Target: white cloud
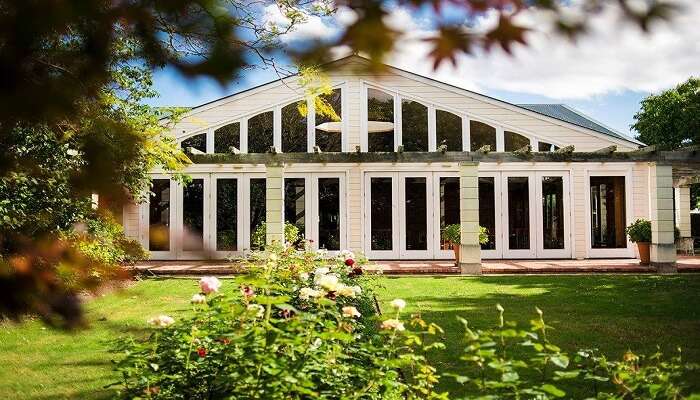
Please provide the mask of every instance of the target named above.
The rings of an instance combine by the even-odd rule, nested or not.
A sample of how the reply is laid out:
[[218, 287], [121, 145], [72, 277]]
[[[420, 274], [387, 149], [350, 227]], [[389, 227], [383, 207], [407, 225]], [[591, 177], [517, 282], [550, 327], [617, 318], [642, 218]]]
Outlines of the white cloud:
[[[338, 32], [338, 28], [330, 21], [321, 17], [314, 15], [307, 15], [304, 23], [296, 25], [293, 29], [282, 37], [282, 40], [287, 43], [306, 40], [313, 40], [326, 38]], [[263, 18], [268, 26], [275, 26], [282, 31], [290, 25], [290, 20], [287, 18], [276, 4], [270, 4], [263, 9]]]
[[[578, 99], [627, 90], [652, 92], [672, 86], [700, 72], [700, 1], [684, 0], [684, 11], [675, 15], [670, 23], [657, 23], [647, 35], [638, 28], [619, 19], [618, 15], [609, 8], [595, 18], [590, 32], [573, 43], [564, 38], [534, 28], [528, 36], [528, 46], [516, 46], [512, 57], [497, 49], [488, 54], [460, 57], [456, 69], [446, 65], [433, 72], [431, 62], [424, 56], [429, 50], [427, 44], [418, 40], [431, 32], [415, 30], [407, 36], [391, 59], [390, 64], [473, 90], [494, 89], [547, 96], [553, 99]], [[543, 26], [542, 16], [530, 13], [520, 17], [532, 27]], [[492, 23], [493, 19], [488, 16], [478, 20], [476, 29]]]

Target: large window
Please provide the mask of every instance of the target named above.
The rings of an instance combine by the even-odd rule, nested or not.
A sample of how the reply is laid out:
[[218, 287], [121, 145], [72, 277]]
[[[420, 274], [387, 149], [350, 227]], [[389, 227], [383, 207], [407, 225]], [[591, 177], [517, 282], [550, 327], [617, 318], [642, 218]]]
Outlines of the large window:
[[[458, 177], [439, 177], [439, 184], [440, 212], [440, 231], [442, 232], [446, 226], [454, 224], [460, 224], [460, 183]], [[441, 250], [447, 250], [452, 248], [451, 243], [441, 236], [440, 245]]]
[[394, 101], [392, 95], [376, 89], [370, 88], [367, 91], [367, 104], [368, 118], [367, 123], [368, 145], [368, 151], [373, 152], [389, 152], [394, 151]]
[[530, 144], [530, 140], [526, 137], [514, 132], [508, 131], [504, 131], [504, 148], [506, 152], [510, 152], [518, 150]]
[[335, 250], [340, 250], [341, 245], [340, 240], [341, 229], [340, 224], [340, 178], [318, 178], [318, 232], [319, 240], [318, 245], [320, 249]]
[[233, 153], [234, 149], [240, 150], [240, 122], [236, 122], [220, 127], [214, 131], [214, 153]]
[[206, 133], [202, 133], [188, 138], [181, 142], [181, 148], [185, 151], [189, 151], [189, 148], [193, 148], [202, 152], [206, 152]]
[[470, 147], [471, 151], [476, 151], [486, 145], [489, 145], [491, 151], [496, 151], [496, 129], [493, 127], [481, 122], [472, 120], [470, 123]]
[[405, 151], [428, 151], [428, 108], [422, 104], [414, 101], [407, 100], [403, 100], [401, 113], [402, 117], [402, 144]]
[[306, 101], [302, 100], [283, 107], [281, 112], [282, 130], [282, 152], [307, 152], [307, 129], [306, 106]]
[[446, 145], [448, 151], [463, 151], [462, 140], [462, 120], [459, 116], [443, 110], [436, 110], [436, 146]]
[[[250, 180], [250, 195], [249, 199], [250, 205], [249, 210], [250, 214], [249, 214], [251, 238], [250, 248], [253, 250], [260, 250], [259, 244], [264, 244], [265, 238], [257, 234], [262, 232], [265, 228], [266, 218], [266, 178], [255, 178]], [[255, 243], [255, 238], [258, 237], [264, 243]]]
[[540, 152], [551, 152], [555, 151], [559, 149], [559, 147], [550, 143], [539, 141], [538, 143], [538, 147], [537, 151]]
[[327, 109], [322, 112], [319, 109], [320, 105], [317, 103], [315, 115], [315, 144], [324, 152], [342, 152], [342, 123], [341, 119], [342, 113], [342, 102], [341, 89], [334, 89], [331, 94], [318, 96], [328, 108], [329, 106], [332, 110]]
[[305, 222], [306, 212], [305, 189], [305, 178], [284, 178], [284, 212], [285, 222], [295, 225], [299, 230], [299, 235], [301, 239], [305, 236]]
[[183, 251], [199, 251], [203, 250], [204, 218], [204, 179], [193, 179], [183, 189], [182, 211], [183, 237]]
[[392, 250], [393, 246], [393, 227], [392, 178], [386, 177], [372, 177], [370, 185], [371, 197], [371, 208], [370, 212], [371, 216], [371, 250]]
[[626, 218], [625, 176], [594, 176], [590, 178], [591, 222], [591, 242], [592, 248], [625, 248], [627, 243], [625, 234]]
[[269, 111], [256, 115], [248, 120], [248, 153], [266, 153], [274, 144], [274, 138], [273, 133], [274, 129], [273, 116], [273, 112]]
[[149, 242], [148, 249], [151, 251], [170, 251], [170, 236], [169, 232], [170, 220], [170, 179], [153, 179], [151, 192], [149, 200]]
[[542, 189], [542, 227], [543, 249], [564, 249], [565, 245], [564, 230], [564, 207], [563, 178], [560, 176], [544, 176], [541, 181]]
[[238, 216], [237, 191], [237, 179], [218, 179], [216, 186], [216, 250], [221, 251], [233, 251], [237, 250], [237, 240], [238, 236], [237, 227]]
[[496, 196], [495, 191], [495, 177], [478, 177], [479, 215], [479, 224], [487, 229], [488, 239], [489, 239], [487, 243], [481, 245], [482, 250], [496, 250], [496, 207], [495, 200]]

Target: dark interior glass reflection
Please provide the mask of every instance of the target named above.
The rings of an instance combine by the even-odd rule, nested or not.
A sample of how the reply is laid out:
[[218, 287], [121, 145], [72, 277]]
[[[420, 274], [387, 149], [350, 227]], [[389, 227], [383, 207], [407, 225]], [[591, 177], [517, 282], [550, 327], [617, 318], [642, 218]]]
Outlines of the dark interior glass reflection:
[[219, 251], [233, 251], [237, 250], [237, 223], [238, 219], [237, 208], [237, 179], [218, 179], [216, 187], [216, 249]]
[[447, 151], [462, 151], [462, 120], [459, 116], [443, 110], [436, 110], [436, 144], [438, 147], [443, 144], [447, 146]]
[[198, 251], [203, 250], [204, 212], [204, 179], [192, 179], [192, 181], [183, 188], [183, 248], [184, 251]]
[[256, 115], [248, 120], [248, 153], [267, 153], [274, 144], [273, 133], [273, 112], [269, 111]]
[[153, 179], [151, 192], [149, 202], [149, 251], [169, 251], [170, 247], [169, 233], [170, 219], [170, 179]]
[[306, 101], [302, 100], [288, 105], [282, 108], [281, 112], [282, 124], [282, 152], [307, 152], [307, 117], [300, 111], [306, 107]]
[[368, 102], [367, 106], [368, 112], [368, 150], [371, 152], [394, 152], [394, 128], [386, 128], [383, 126], [393, 126], [394, 118], [394, 105], [393, 96], [382, 91], [370, 88], [368, 91]]
[[495, 250], [496, 246], [495, 225], [495, 181], [494, 177], [479, 177], [479, 186], [478, 190], [479, 198], [479, 225], [485, 227], [488, 232], [488, 243], [480, 245], [482, 250]]
[[428, 151], [428, 111], [427, 107], [420, 103], [408, 100], [402, 100], [402, 143], [405, 151]]
[[318, 196], [319, 228], [319, 248], [330, 250], [340, 250], [340, 178], [318, 178]]
[[625, 232], [626, 222], [625, 176], [597, 176], [590, 178], [591, 204], [591, 238], [593, 248], [625, 248], [627, 244]]
[[530, 144], [530, 140], [526, 137], [514, 132], [508, 131], [504, 131], [504, 148], [506, 152], [510, 152], [518, 150]]
[[234, 148], [240, 150], [240, 123], [236, 122], [236, 123], [229, 124], [219, 128], [214, 131], [214, 141], [215, 153], [232, 153]]
[[[316, 128], [315, 133], [315, 144], [324, 152], [342, 152], [342, 132], [336, 129], [320, 129]], [[316, 112], [315, 121], [316, 127], [325, 123], [335, 122], [339, 124], [343, 122], [340, 119], [342, 115], [342, 102], [341, 89], [333, 89], [331, 94], [323, 94], [319, 96], [326, 104], [330, 105], [338, 118], [336, 119], [328, 115]]]
[[406, 230], [405, 234], [406, 240], [406, 250], [427, 250], [427, 183], [425, 177], [405, 177], [405, 224]]
[[185, 152], [189, 151], [189, 148], [193, 148], [202, 152], [206, 152], [206, 134], [203, 133], [186, 139], [181, 142], [181, 147]]
[[470, 123], [470, 147], [471, 151], [476, 151], [485, 145], [489, 145], [491, 151], [496, 151], [496, 129], [493, 127], [481, 122], [472, 120]]
[[303, 238], [305, 233], [305, 178], [284, 178], [284, 210], [285, 222], [295, 225], [299, 230], [300, 237]]
[[543, 246], [544, 249], [564, 249], [564, 216], [563, 193], [563, 177], [543, 177], [541, 182], [542, 186], [542, 190]]
[[[440, 207], [440, 226], [441, 232], [446, 226], [454, 224], [460, 224], [460, 197], [459, 177], [441, 177], [439, 185]], [[441, 236], [440, 247], [443, 250], [448, 250], [452, 248], [451, 243], [445, 240]]]
[[392, 224], [393, 220], [392, 203], [392, 178], [386, 177], [374, 177], [370, 179], [371, 201], [371, 250], [393, 250], [393, 228]]
[[[263, 178], [250, 179], [250, 227], [251, 237], [256, 230], [266, 222], [266, 180]], [[253, 250], [260, 250], [252, 243], [252, 239], [249, 247]]]
[[529, 183], [527, 177], [507, 177], [507, 183], [508, 197], [509, 249], [517, 250], [518, 249], [530, 249], [530, 244], [529, 195]]
[[538, 152], [550, 152], [555, 151], [559, 149], [559, 147], [550, 143], [539, 141], [538, 144]]

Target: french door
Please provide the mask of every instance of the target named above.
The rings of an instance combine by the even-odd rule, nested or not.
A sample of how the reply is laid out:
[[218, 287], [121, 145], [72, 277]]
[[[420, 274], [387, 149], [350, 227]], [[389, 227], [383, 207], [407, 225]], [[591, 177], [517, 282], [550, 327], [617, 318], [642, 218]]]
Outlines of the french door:
[[433, 258], [434, 241], [433, 212], [433, 174], [424, 172], [397, 173], [393, 172], [373, 172], [365, 174], [365, 252], [368, 257], [376, 259], [426, 259]]
[[571, 258], [570, 231], [570, 202], [569, 175], [568, 171], [544, 171], [532, 172], [528, 171], [516, 172], [485, 172], [479, 174], [479, 191], [480, 225], [487, 228], [489, 235], [489, 242], [482, 246], [482, 258]]

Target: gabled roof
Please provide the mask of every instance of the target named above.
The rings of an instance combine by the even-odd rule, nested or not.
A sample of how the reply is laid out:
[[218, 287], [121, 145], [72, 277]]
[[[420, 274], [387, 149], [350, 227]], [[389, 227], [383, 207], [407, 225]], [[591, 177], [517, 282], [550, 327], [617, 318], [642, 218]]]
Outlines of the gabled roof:
[[593, 130], [600, 133], [620, 139], [627, 140], [643, 146], [645, 144], [614, 130], [596, 121], [590, 117], [575, 109], [564, 104], [515, 104], [519, 107], [553, 118], [573, 124], [582, 127]]

